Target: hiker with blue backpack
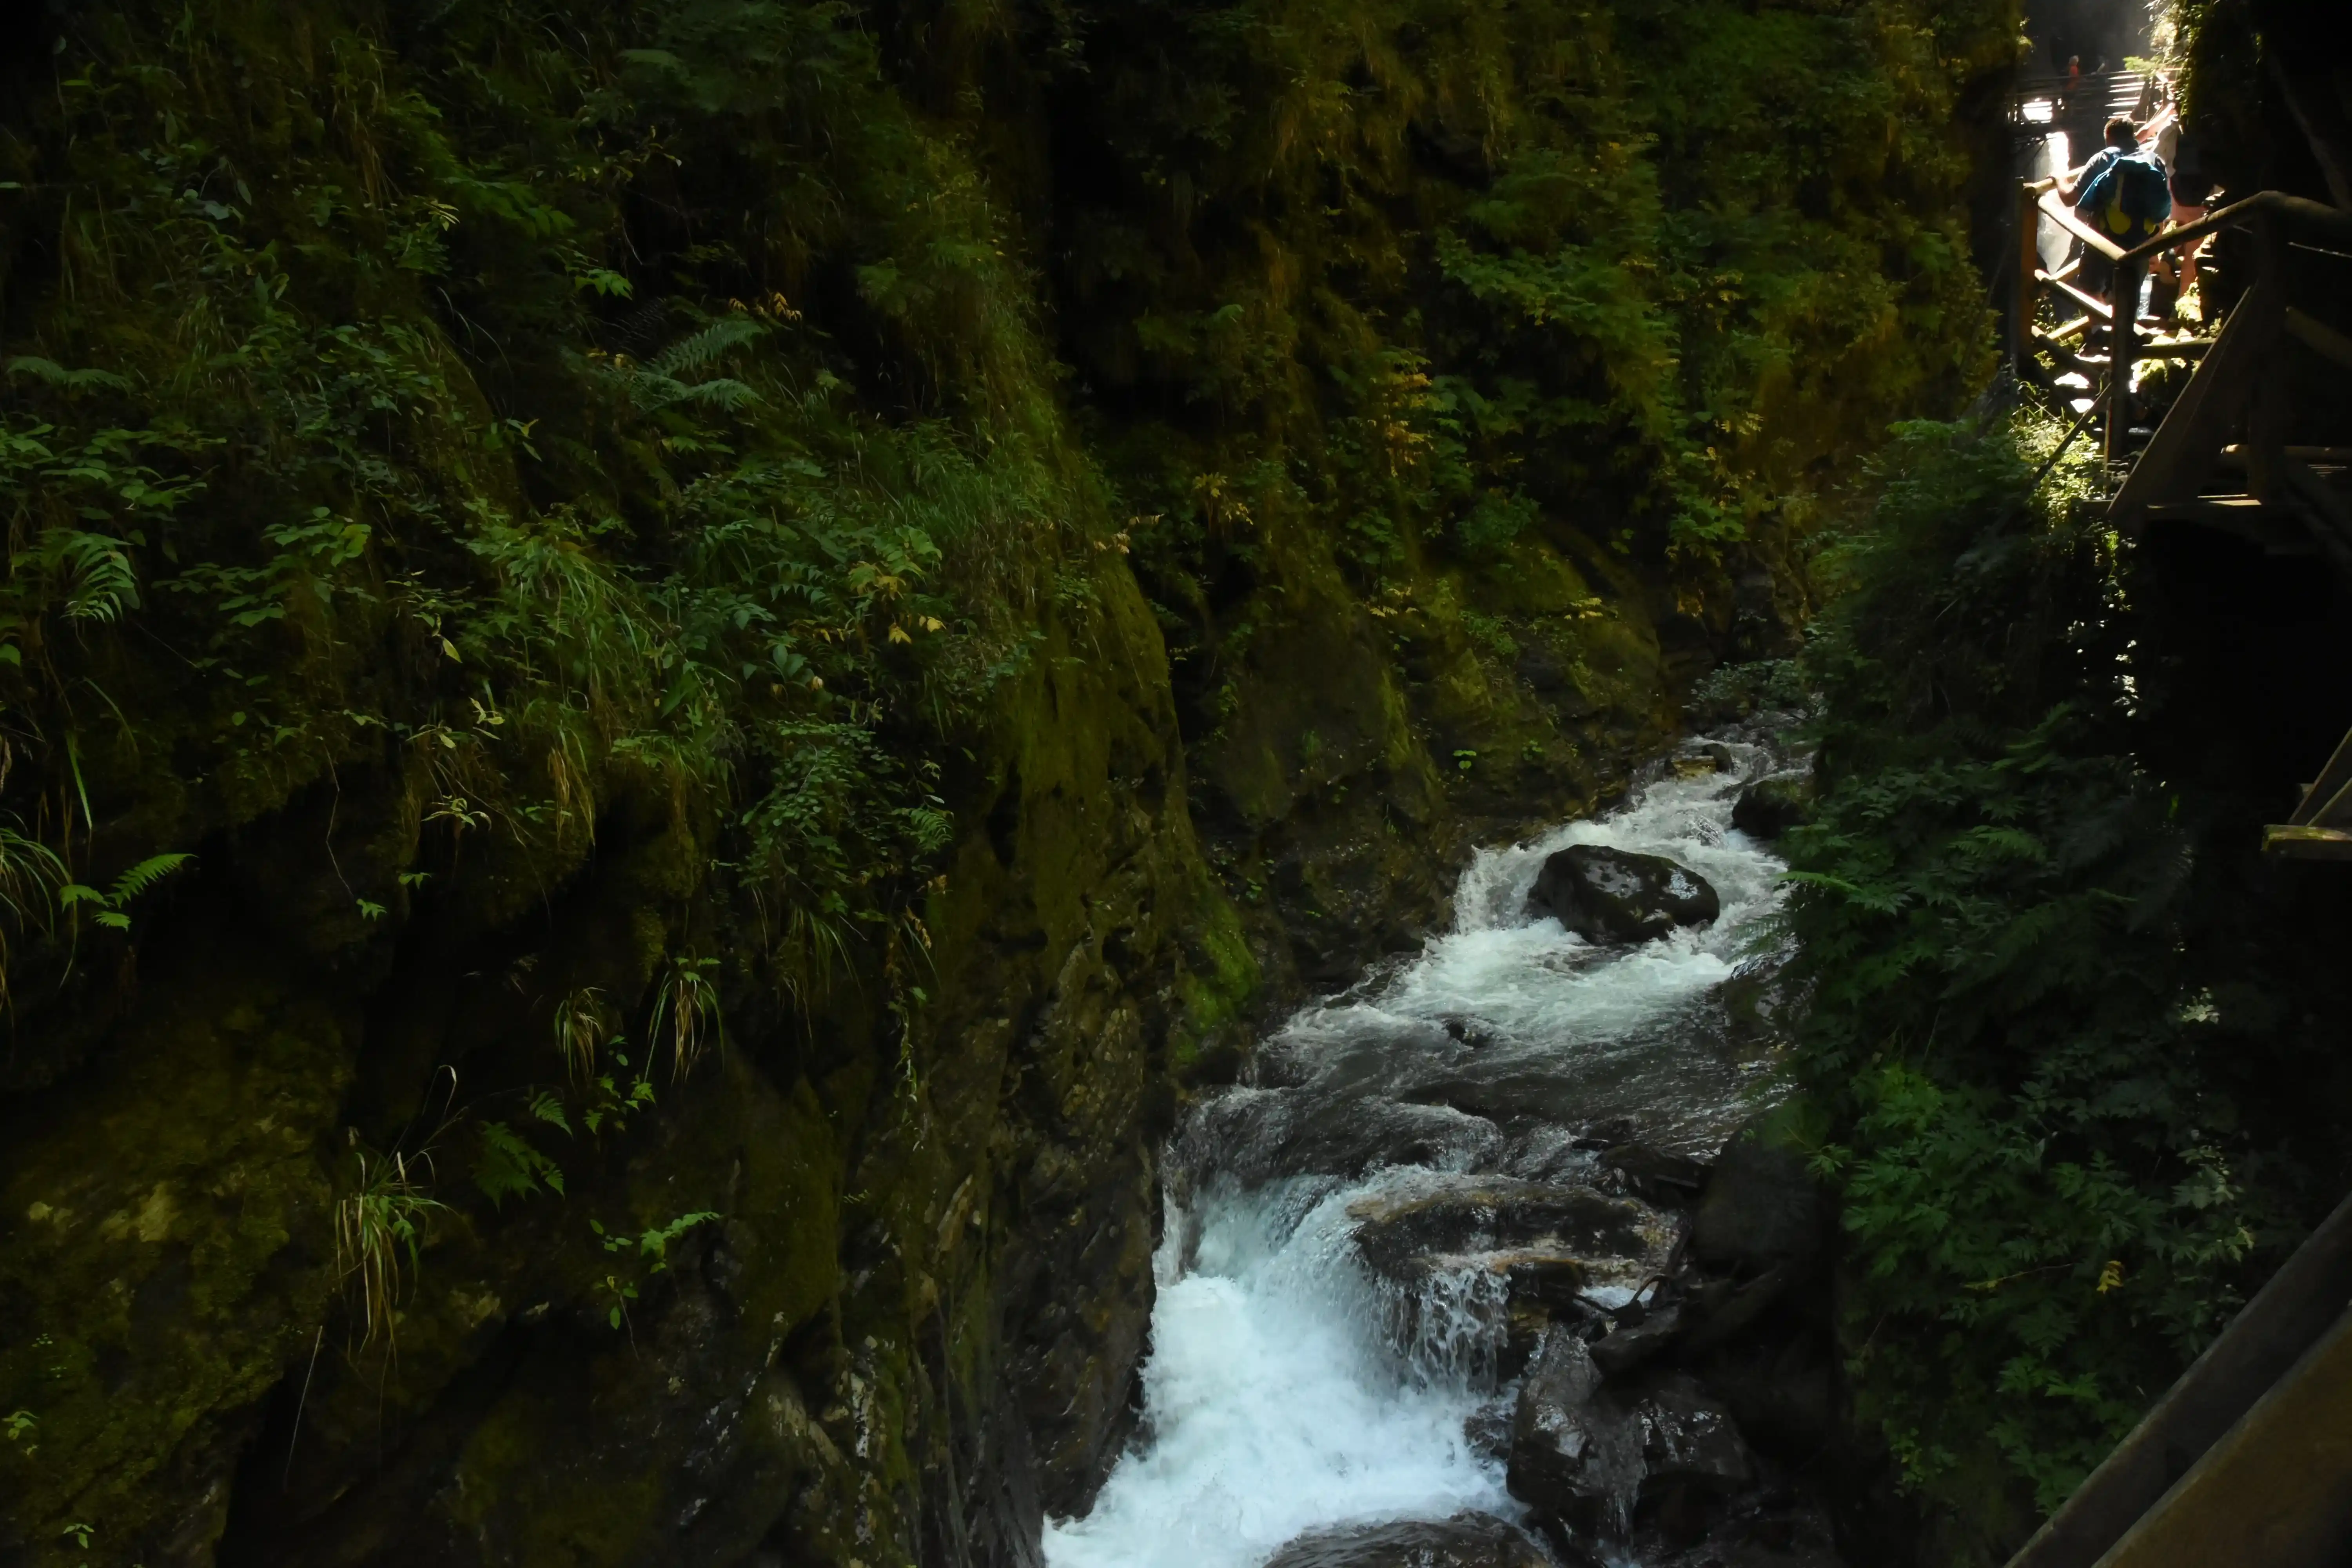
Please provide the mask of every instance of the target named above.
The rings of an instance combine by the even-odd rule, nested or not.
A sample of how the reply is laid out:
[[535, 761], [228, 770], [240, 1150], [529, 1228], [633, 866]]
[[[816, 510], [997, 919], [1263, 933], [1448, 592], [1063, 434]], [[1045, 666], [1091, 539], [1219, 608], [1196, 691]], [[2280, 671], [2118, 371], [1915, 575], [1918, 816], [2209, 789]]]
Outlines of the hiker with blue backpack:
[[[2154, 149], [2141, 147], [2137, 127], [2127, 118], [2110, 119], [2105, 129], [2105, 146], [2086, 163], [2073, 181], [2071, 195], [2078, 218], [2121, 248], [2128, 249], [2155, 236], [2173, 214], [2169, 174]], [[2083, 286], [2104, 298], [2111, 292], [2113, 265], [2095, 252], [2086, 251], [2083, 260]], [[2139, 302], [2134, 299], [2126, 306], [2136, 312]], [[2109, 300], [2117, 309], [2126, 308], [2126, 302]]]

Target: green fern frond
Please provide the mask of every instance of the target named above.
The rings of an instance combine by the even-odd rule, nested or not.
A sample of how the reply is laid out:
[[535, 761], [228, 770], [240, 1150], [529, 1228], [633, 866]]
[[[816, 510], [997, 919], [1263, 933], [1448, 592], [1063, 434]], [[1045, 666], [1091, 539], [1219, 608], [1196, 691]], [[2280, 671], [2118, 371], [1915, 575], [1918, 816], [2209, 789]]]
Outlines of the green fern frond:
[[767, 334], [767, 327], [747, 318], [737, 316], [717, 321], [667, 347], [646, 365], [653, 374], [679, 380], [713, 365], [736, 350], [755, 342]]
[[193, 860], [194, 856], [186, 852], [170, 852], [152, 857], [136, 864], [119, 876], [107, 900], [110, 904], [118, 907], [141, 894]]

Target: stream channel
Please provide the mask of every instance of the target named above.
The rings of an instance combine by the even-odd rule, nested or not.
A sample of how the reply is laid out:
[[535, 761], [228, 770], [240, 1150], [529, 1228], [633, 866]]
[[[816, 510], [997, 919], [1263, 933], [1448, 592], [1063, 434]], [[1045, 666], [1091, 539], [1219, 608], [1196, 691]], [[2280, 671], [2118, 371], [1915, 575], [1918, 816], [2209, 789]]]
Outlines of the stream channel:
[[[1551, 1280], [1548, 1317], [1602, 1332], [1682, 1256], [1690, 1219], [1670, 1203], [1636, 1200], [1640, 1172], [1691, 1172], [1716, 1154], [1768, 1090], [1769, 1040], [1734, 1023], [1725, 984], [1776, 966], [1768, 946], [1783, 863], [1730, 823], [1742, 785], [1790, 765], [1762, 731], [1687, 742], [1613, 812], [1477, 855], [1460, 879], [1452, 929], [1412, 956], [1376, 966], [1346, 993], [1306, 1005], [1259, 1048], [1249, 1081], [1196, 1106], [1172, 1145], [1141, 1429], [1085, 1518], [1049, 1522], [1043, 1545], [1048, 1568], [1256, 1568], [1263, 1563], [1476, 1563], [1656, 1561], [1627, 1530], [1644, 1472], [1638, 1446], [1620, 1455], [1610, 1497], [1582, 1525], [1528, 1509], [1506, 1486], [1515, 1396], [1529, 1352], [1526, 1283]], [[1718, 919], [1639, 944], [1593, 944], [1528, 911], [1529, 892], [1548, 855], [1580, 843], [1665, 856], [1706, 877], [1722, 900]], [[1537, 1254], [1562, 1246], [1556, 1204], [1546, 1238], [1512, 1231], [1514, 1204], [1566, 1189], [1633, 1220], [1604, 1246], [1573, 1237], [1568, 1301]], [[1442, 1521], [1468, 1511], [1489, 1532], [1513, 1526], [1507, 1548], [1371, 1530], [1385, 1521]], [[1633, 1177], [1609, 1162], [1638, 1145]]]

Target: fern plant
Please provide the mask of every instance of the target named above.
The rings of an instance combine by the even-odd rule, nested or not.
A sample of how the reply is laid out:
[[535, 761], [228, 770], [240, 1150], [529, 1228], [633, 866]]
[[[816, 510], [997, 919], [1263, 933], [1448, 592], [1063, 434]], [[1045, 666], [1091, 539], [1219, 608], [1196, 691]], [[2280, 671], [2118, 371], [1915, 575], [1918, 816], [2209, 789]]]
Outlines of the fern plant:
[[70, 913], [90, 905], [94, 922], [110, 929], [128, 930], [131, 923], [127, 909], [131, 901], [194, 860], [193, 855], [184, 852], [168, 852], [145, 858], [122, 872], [105, 892], [80, 883], [65, 883], [57, 889], [58, 908]]

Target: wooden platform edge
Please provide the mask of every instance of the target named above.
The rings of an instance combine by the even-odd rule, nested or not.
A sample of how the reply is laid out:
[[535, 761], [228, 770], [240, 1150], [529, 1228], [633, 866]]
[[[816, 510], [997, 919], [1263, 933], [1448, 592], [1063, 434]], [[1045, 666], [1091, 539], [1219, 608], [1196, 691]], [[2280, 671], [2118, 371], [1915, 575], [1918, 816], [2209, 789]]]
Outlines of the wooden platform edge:
[[2352, 860], [2352, 833], [2340, 829], [2280, 823], [2264, 826], [2262, 849], [2265, 855], [2284, 858], [2331, 860]]

